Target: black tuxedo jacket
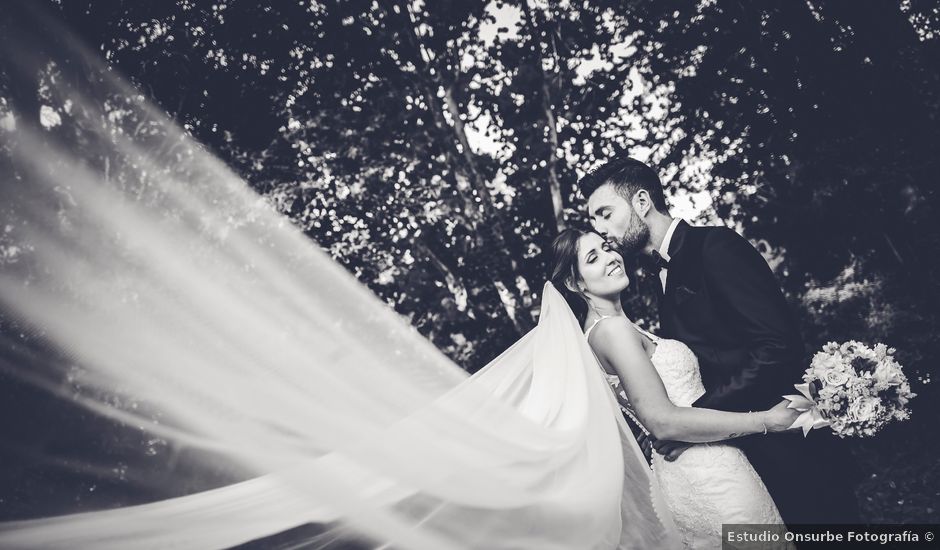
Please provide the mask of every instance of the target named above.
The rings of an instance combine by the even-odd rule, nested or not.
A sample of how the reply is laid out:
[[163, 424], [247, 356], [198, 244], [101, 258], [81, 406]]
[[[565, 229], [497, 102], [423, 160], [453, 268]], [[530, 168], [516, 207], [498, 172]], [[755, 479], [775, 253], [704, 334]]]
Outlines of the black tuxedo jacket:
[[680, 222], [676, 228], [669, 246], [670, 259], [665, 290], [660, 299], [661, 334], [667, 338], [680, 340], [690, 347], [698, 358], [706, 393], [694, 406], [740, 412], [766, 409], [778, 402], [783, 393], [793, 393], [793, 384], [800, 382], [805, 367], [801, 365], [804, 349], [798, 326], [772, 272], [763, 257], [742, 237], [730, 229], [722, 227], [696, 227]]
[[[722, 227], [694, 227], [680, 221], [670, 242], [666, 287], [659, 300], [661, 336], [685, 342], [697, 356], [706, 393], [693, 404], [698, 407], [738, 412], [765, 410], [780, 402], [783, 394], [795, 393], [793, 385], [801, 382], [805, 368], [804, 349], [798, 325], [769, 266], [757, 250], [745, 239], [730, 229]], [[770, 492], [787, 523], [858, 522], [858, 512], [853, 490], [854, 477], [853, 464], [846, 445], [827, 429], [812, 431], [806, 439], [800, 431], [781, 434], [756, 435], [729, 441], [743, 449]]]

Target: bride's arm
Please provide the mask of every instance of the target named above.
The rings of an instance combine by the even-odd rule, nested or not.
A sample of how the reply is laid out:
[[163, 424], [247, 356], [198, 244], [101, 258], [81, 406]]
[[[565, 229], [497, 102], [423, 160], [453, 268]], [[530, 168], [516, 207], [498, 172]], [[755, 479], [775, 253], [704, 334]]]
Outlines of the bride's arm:
[[781, 404], [769, 410], [749, 413], [735, 413], [708, 409], [676, 406], [669, 400], [661, 379], [644, 350], [639, 334], [627, 320], [622, 318], [612, 318], [599, 324], [591, 335], [590, 342], [601, 361], [613, 369], [620, 378], [624, 389], [640, 420], [657, 439], [681, 441], [695, 443], [720, 441], [766, 431], [784, 431], [795, 419], [798, 413], [787, 409]]

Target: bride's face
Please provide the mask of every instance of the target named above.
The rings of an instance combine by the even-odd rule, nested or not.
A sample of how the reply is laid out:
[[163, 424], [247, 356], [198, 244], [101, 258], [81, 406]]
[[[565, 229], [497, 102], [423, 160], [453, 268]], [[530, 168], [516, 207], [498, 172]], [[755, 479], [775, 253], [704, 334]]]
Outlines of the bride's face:
[[598, 296], [609, 296], [618, 294], [629, 285], [629, 280], [625, 271], [622, 257], [602, 237], [595, 233], [585, 233], [578, 241], [578, 266], [585, 292]]

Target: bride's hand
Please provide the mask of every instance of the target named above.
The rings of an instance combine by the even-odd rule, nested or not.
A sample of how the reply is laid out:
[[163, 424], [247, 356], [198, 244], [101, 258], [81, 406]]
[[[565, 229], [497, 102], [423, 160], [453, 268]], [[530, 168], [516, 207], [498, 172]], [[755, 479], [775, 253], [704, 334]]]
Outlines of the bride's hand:
[[768, 432], [786, 432], [801, 413], [794, 409], [787, 408], [790, 403], [788, 400], [782, 400], [780, 403], [765, 412], [765, 424]]

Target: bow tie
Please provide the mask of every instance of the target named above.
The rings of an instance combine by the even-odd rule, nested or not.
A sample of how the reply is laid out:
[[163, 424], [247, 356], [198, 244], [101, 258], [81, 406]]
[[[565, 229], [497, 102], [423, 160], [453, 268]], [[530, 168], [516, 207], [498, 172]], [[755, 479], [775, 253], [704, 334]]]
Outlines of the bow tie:
[[656, 271], [663, 269], [668, 269], [669, 261], [662, 257], [662, 256], [659, 252], [654, 250], [649, 256], [649, 260], [648, 263], [650, 267]]

